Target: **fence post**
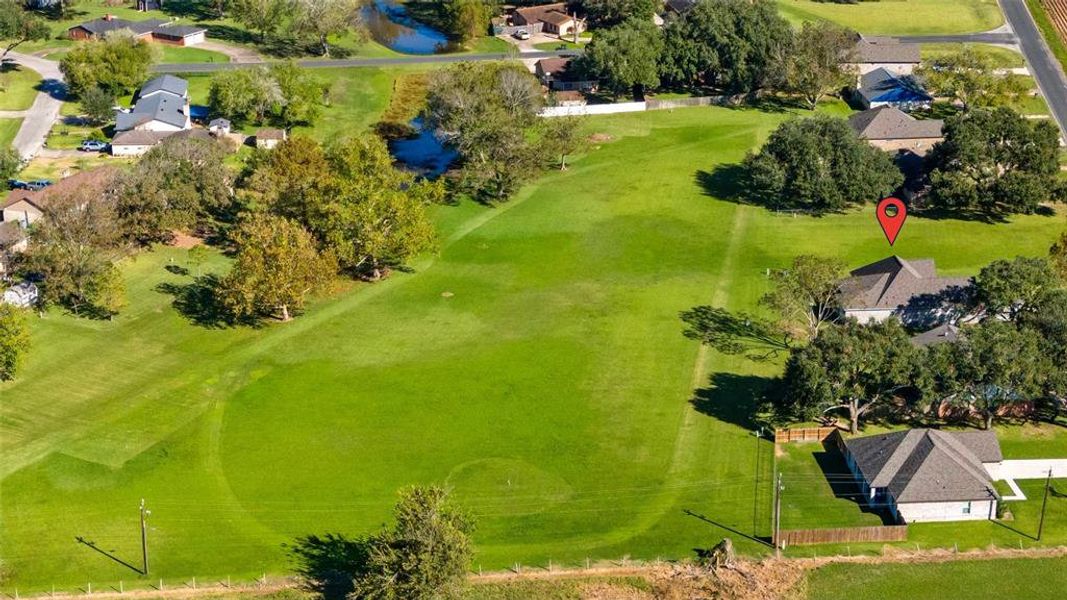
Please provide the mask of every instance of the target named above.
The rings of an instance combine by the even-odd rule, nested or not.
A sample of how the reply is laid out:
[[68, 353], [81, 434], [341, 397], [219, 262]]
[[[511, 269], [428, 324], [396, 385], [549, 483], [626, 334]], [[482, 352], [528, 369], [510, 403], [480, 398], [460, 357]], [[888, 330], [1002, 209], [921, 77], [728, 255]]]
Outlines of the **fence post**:
[[92, 595], [91, 582], [87, 582], [87, 595]]

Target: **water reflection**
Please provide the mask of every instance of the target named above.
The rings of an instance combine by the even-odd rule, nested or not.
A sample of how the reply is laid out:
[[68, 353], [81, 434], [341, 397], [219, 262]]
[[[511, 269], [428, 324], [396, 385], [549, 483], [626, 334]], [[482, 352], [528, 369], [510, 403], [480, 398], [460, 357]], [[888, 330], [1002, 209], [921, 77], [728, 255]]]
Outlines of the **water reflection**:
[[405, 8], [395, 0], [374, 0], [363, 9], [364, 21], [372, 37], [380, 43], [396, 51], [411, 54], [431, 54], [452, 51], [454, 47], [445, 34], [423, 23], [416, 21], [409, 16]]
[[433, 179], [445, 173], [458, 156], [457, 152], [443, 144], [436, 136], [433, 130], [425, 127], [422, 118], [415, 118], [410, 124], [417, 134], [411, 137], [393, 140], [389, 142], [389, 150], [393, 157], [405, 167], [425, 177]]

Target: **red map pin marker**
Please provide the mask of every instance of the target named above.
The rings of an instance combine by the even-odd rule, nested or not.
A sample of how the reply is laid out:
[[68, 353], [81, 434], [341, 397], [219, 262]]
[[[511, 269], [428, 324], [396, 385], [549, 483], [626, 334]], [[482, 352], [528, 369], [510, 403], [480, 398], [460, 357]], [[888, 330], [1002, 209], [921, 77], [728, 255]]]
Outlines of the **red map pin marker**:
[[900, 200], [894, 197], [887, 197], [879, 202], [876, 211], [877, 219], [891, 246], [893, 245], [907, 217], [907, 212], [905, 204]]

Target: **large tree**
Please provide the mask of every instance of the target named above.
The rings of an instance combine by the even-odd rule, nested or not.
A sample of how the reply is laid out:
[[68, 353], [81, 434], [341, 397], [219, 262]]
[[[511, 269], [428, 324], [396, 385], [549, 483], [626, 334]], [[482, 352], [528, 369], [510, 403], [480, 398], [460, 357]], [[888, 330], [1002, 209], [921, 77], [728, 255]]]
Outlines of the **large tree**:
[[1014, 321], [1022, 314], [1040, 312], [1049, 296], [1062, 287], [1063, 283], [1049, 260], [1043, 257], [1017, 257], [1012, 260], [997, 260], [984, 267], [974, 279], [974, 297], [979, 309], [991, 316], [1005, 318]]
[[585, 14], [591, 27], [601, 30], [617, 26], [628, 20], [652, 21], [654, 15], [662, 8], [662, 3], [658, 0], [578, 0], [577, 4]]
[[787, 59], [791, 50], [793, 34], [789, 25], [778, 13], [776, 4], [770, 0], [702, 0], [681, 16], [670, 21], [664, 29], [665, 42], [662, 56], [657, 58], [663, 79], [672, 84], [685, 86], [702, 85], [717, 87], [733, 95], [781, 86], [787, 67]]
[[927, 159], [930, 169], [931, 192], [928, 201], [936, 208], [980, 213], [990, 217], [1016, 213], [1033, 213], [1040, 203], [1061, 198], [1064, 190], [1057, 177], [1059, 172], [1059, 143], [1058, 130], [1052, 123], [1045, 121], [1034, 122], [1007, 108], [1002, 107], [991, 110], [976, 109], [950, 117], [945, 121], [943, 141], [935, 145]]
[[891, 319], [882, 323], [862, 324], [852, 321], [826, 329], [809, 345], [793, 349], [787, 362], [784, 377], [784, 393], [777, 400], [781, 409], [799, 418], [810, 418], [836, 410], [842, 411], [848, 416], [850, 432], [857, 433], [862, 418], [874, 408], [889, 401], [915, 385], [916, 376], [922, 364], [922, 356], [898, 321]]
[[394, 526], [370, 538], [367, 545], [369, 552], [365, 562], [356, 573], [351, 599], [370, 599], [441, 600], [460, 597], [473, 554], [471, 537], [474, 521], [452, 503], [446, 489], [432, 487], [413, 487], [403, 491], [394, 511]]
[[113, 95], [125, 95], [134, 91], [146, 80], [152, 60], [152, 50], [145, 41], [122, 35], [115, 35], [103, 40], [81, 43], [73, 47], [60, 61], [60, 68], [69, 87], [76, 94], [80, 94], [93, 88], [98, 87]]
[[145, 244], [169, 239], [173, 230], [189, 230], [201, 225], [211, 225], [227, 217], [233, 202], [233, 176], [225, 163], [226, 153], [217, 141], [182, 137], [171, 137], [148, 152], [125, 176], [118, 197], [117, 210], [123, 234], [130, 241]]
[[232, 270], [220, 281], [218, 290], [223, 304], [238, 319], [254, 319], [262, 317], [275, 317], [286, 322], [303, 307], [309, 294], [322, 288], [337, 272], [336, 262], [330, 253], [320, 254], [312, 236], [296, 222], [284, 218], [266, 214], [255, 214], [242, 223], [231, 237], [237, 248]]
[[772, 270], [770, 276], [773, 286], [772, 290], [761, 299], [762, 304], [774, 310], [781, 318], [778, 326], [793, 337], [810, 341], [818, 337], [823, 328], [838, 318], [838, 295], [841, 282], [847, 275], [846, 267], [840, 259], [810, 255], [796, 256], [789, 268]]
[[258, 33], [259, 41], [264, 42], [281, 28], [289, 14], [291, 4], [290, 0], [232, 0], [230, 11], [231, 15], [237, 22]]
[[506, 200], [517, 190], [519, 185], [543, 164], [541, 149], [532, 131], [537, 122], [537, 115], [543, 103], [540, 85], [527, 69], [517, 62], [486, 62], [482, 63], [466, 63], [433, 73], [430, 78], [426, 113], [429, 125], [437, 130], [451, 146], [455, 147], [463, 158], [461, 183], [464, 190], [477, 199], [489, 203]]
[[802, 97], [813, 111], [822, 97], [839, 91], [851, 83], [854, 74], [848, 66], [851, 61], [849, 55], [855, 45], [855, 32], [826, 21], [804, 22], [801, 28], [795, 33], [792, 48], [787, 60], [786, 88]]
[[222, 71], [214, 75], [211, 81], [208, 101], [212, 114], [225, 117], [237, 123], [261, 123], [268, 119], [276, 109], [285, 102], [280, 87], [266, 67], [258, 66], [248, 68]]
[[25, 316], [25, 311], [5, 303], [0, 303], [0, 381], [9, 381], [13, 379], [23, 362], [30, 345], [30, 338]]
[[444, 192], [442, 183], [420, 180], [394, 166], [385, 143], [378, 136], [367, 135], [336, 141], [325, 152], [313, 141], [296, 135], [271, 152], [271, 156], [256, 163], [247, 184], [272, 212], [297, 220], [313, 233], [321, 245], [334, 253], [344, 270], [377, 278], [388, 268], [401, 266], [414, 255], [434, 248], [437, 235], [428, 213], [428, 205], [442, 201]]
[[94, 86], [80, 93], [80, 105], [82, 113], [89, 122], [96, 125], [101, 125], [109, 122], [115, 118], [115, 111], [116, 99], [114, 94], [98, 86]]
[[1028, 91], [1027, 86], [1022, 84], [1021, 80], [1011, 75], [998, 74], [994, 64], [988, 55], [980, 53], [968, 46], [961, 51], [939, 56], [924, 62], [916, 74], [922, 78], [928, 88], [939, 96], [951, 97], [960, 103], [965, 111], [973, 107], [989, 107], [1007, 104], [1017, 100]]
[[50, 196], [43, 215], [32, 227], [32, 243], [26, 255], [26, 270], [40, 278], [42, 304], [61, 304], [76, 314], [98, 317], [111, 317], [122, 305], [123, 288], [122, 279], [113, 263], [121, 254], [121, 236], [115, 209], [115, 179], [101, 177], [100, 182], [75, 190]]
[[441, 24], [450, 37], [461, 42], [465, 43], [488, 34], [491, 19], [499, 13], [499, 3], [495, 0], [443, 0], [439, 8]]
[[18, 151], [12, 146], [0, 147], [0, 179], [5, 179], [14, 176], [22, 167], [23, 160]]
[[659, 67], [664, 47], [663, 37], [659, 29], [649, 20], [631, 20], [597, 34], [576, 63], [576, 68], [590, 77], [601, 80], [603, 86], [615, 94], [631, 93], [636, 97], [642, 97], [645, 91], [660, 86]]
[[50, 34], [50, 29], [45, 21], [35, 14], [25, 9], [21, 0], [0, 0], [0, 41], [4, 43], [3, 51], [0, 55], [0, 63], [4, 60], [10, 52], [23, 43], [27, 42], [47, 39]]
[[903, 175], [894, 164], [890, 155], [861, 140], [844, 119], [820, 115], [815, 117], [785, 121], [773, 133], [758, 153], [749, 155], [744, 162], [744, 187], [741, 193], [754, 202], [777, 208], [803, 209], [818, 213], [839, 211], [854, 205], [877, 201], [891, 193], [903, 182]]
[[935, 397], [939, 402], [965, 407], [980, 415], [984, 428], [989, 429], [999, 411], [1011, 405], [1034, 400], [1045, 391], [1045, 381], [1053, 367], [1042, 353], [1039, 336], [1033, 330], [1017, 328], [1013, 323], [990, 319], [977, 326], [964, 328], [956, 342], [934, 346], [926, 363], [931, 372]]
[[1067, 282], [1067, 232], [1065, 232], [1051, 248], [1049, 254], [1051, 263], [1063, 281]]
[[361, 9], [363, 5], [362, 0], [292, 0], [292, 28], [295, 33], [313, 38], [322, 55], [328, 57], [330, 53], [329, 37], [356, 31], [362, 34]]

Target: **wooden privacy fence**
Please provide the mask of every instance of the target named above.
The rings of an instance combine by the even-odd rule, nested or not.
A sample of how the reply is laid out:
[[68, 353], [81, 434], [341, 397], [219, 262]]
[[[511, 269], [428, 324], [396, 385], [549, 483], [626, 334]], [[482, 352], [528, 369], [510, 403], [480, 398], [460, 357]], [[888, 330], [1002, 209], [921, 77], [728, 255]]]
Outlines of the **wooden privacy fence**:
[[888, 542], [907, 541], [908, 525], [900, 525], [817, 529], [795, 530], [784, 530], [779, 533], [778, 539], [774, 540], [779, 547], [786, 547], [794, 545], [833, 543]]
[[815, 441], [821, 442], [826, 440], [838, 430], [836, 427], [806, 427], [808, 428], [775, 429], [775, 443], [784, 443], [802, 441], [808, 442]]

